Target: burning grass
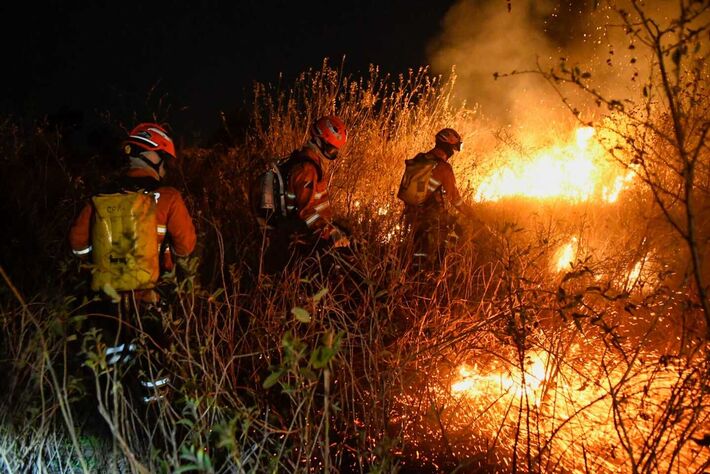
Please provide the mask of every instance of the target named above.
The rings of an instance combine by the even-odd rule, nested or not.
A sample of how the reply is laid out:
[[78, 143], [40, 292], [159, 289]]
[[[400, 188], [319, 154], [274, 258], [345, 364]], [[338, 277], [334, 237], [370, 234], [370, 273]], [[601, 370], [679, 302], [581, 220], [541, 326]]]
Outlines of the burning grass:
[[541, 199], [562, 199], [574, 202], [584, 202], [588, 201], [612, 203], [618, 199], [621, 192], [628, 187], [634, 177], [634, 173], [609, 160], [607, 147], [615, 144], [603, 143], [594, 137], [599, 133], [592, 127], [581, 127], [576, 129], [571, 139], [563, 138], [551, 146], [534, 148], [531, 152], [527, 150], [501, 157], [504, 164], [500, 164], [479, 182], [471, 185], [476, 190], [475, 201], [498, 201], [506, 197], [519, 196]]
[[608, 342], [597, 336], [581, 336], [575, 331], [555, 330], [551, 341], [545, 334], [536, 334], [529, 350], [519, 352], [513, 347], [501, 346], [493, 334], [487, 335], [481, 347], [466, 350], [450, 356], [459, 361], [463, 352], [469, 361], [454, 367], [443, 365], [427, 379], [408, 386], [397, 400], [396, 414], [391, 421], [402, 430], [413, 465], [460, 465], [492, 472], [528, 471], [541, 472], [625, 472], [629, 466], [627, 456], [632, 456], [641, 471], [668, 471], [676, 463], [691, 472], [701, 472], [707, 462], [703, 447], [689, 440], [701, 440], [710, 420], [704, 415], [697, 419], [698, 412], [706, 411], [701, 380], [703, 369], [687, 360], [671, 359], [643, 345], [630, 354], [621, 355], [608, 347]]
[[[166, 355], [181, 395], [161, 410], [144, 415], [126, 400], [124, 389], [106, 390], [101, 357], [93, 353], [93, 371], [85, 367], [80, 341], [97, 337], [86, 329], [90, 303], [65, 295], [82, 294], [73, 263], [61, 258], [63, 233], [75, 209], [44, 204], [70, 202], [91, 191], [78, 179], [57, 135], [44, 131], [30, 139], [7, 121], [1, 130], [8, 168], [29, 167], [56, 177], [51, 188], [6, 182], [15, 199], [6, 203], [26, 228], [39, 228], [37, 260], [59, 274], [48, 282], [45, 271], [23, 263], [27, 249], [3, 260], [1, 369], [8, 388], [0, 398], [0, 463], [10, 472], [104, 470], [147, 472], [171, 470], [275, 472], [433, 470], [549, 472], [701, 472], [708, 467], [708, 371], [702, 312], [687, 279], [689, 256], [641, 183], [606, 155], [595, 138], [602, 132], [565, 126], [558, 141], [537, 147], [494, 133], [474, 111], [452, 105], [452, 82], [431, 77], [424, 69], [390, 81], [373, 68], [365, 79], [349, 78], [326, 66], [303, 74], [288, 91], [256, 85], [253, 116], [245, 138], [224, 149], [189, 149], [173, 175], [195, 214], [201, 243], [199, 275], [179, 281], [167, 320], [173, 343]], [[332, 171], [334, 204], [354, 231], [354, 252], [303, 261], [281, 276], [258, 275], [260, 235], [252, 225], [246, 200], [249, 179], [261, 160], [285, 154], [302, 142], [311, 118], [335, 109], [349, 125], [352, 140]], [[443, 126], [453, 126], [466, 137], [467, 147], [453, 159], [460, 183], [466, 183], [482, 222], [462, 222], [460, 245], [450, 250], [442, 271], [408, 275], [399, 204], [394, 196], [405, 159], [429, 147], [434, 131]], [[19, 193], [40, 197], [28, 205]], [[534, 178], [542, 173], [547, 180], [543, 187]], [[37, 140], [32, 147], [9, 145]]]

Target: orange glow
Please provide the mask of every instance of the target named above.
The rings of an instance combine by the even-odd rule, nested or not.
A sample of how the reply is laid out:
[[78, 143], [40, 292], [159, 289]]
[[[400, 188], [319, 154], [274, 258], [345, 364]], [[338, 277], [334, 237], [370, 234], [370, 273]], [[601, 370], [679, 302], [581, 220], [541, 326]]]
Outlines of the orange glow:
[[480, 376], [476, 366], [471, 367], [465, 364], [459, 367], [459, 379], [451, 385], [451, 392], [455, 394], [464, 394], [468, 396], [483, 395], [490, 393], [491, 389], [513, 394], [518, 397], [524, 394], [531, 396], [539, 389], [545, 379], [547, 358], [543, 352], [536, 352], [528, 355], [527, 364], [525, 372], [515, 369], [499, 373], [495, 373], [484, 376]]
[[[660, 369], [656, 363], [659, 354], [645, 353], [628, 364], [620, 360], [611, 360], [602, 343], [596, 348], [587, 344], [571, 344], [558, 354], [539, 348], [526, 351], [522, 371], [514, 352], [494, 359], [484, 358], [473, 364], [461, 364], [451, 378], [443, 374], [439, 377], [428, 376], [427, 390], [433, 397], [432, 406], [447, 407], [447, 411], [439, 412], [430, 432], [408, 432], [404, 434], [409, 443], [418, 443], [417, 433], [428, 441], [444, 425], [449, 441], [456, 439], [463, 443], [451, 448], [461, 456], [477, 456], [491, 448], [485, 441], [479, 451], [464, 444], [468, 436], [473, 444], [478, 439], [496, 439], [502, 450], [496, 457], [504, 466], [511, 446], [525, 447], [528, 442], [545, 446], [545, 457], [560, 468], [560, 472], [629, 472], [628, 459], [623, 456], [608, 457], [610, 446], [618, 445], [618, 421], [614, 417], [614, 407], [620, 395], [614, 391], [620, 381], [625, 380], [642, 389], [623, 393], [624, 425], [628, 441], [635, 447], [643, 446], [658, 421], [669, 398], [687, 369], [672, 364]], [[400, 399], [402, 416], [394, 421], [403, 422], [413, 408], [421, 404], [421, 387], [411, 387], [412, 393]], [[694, 454], [693, 444], [687, 444], [678, 454], [682, 466], [690, 468], [699, 466], [704, 461]], [[662, 436], [662, 441], [672, 441], [684, 428], [691, 416], [680, 417]], [[664, 472], [669, 465], [667, 459], [658, 459], [659, 471]], [[520, 413], [530, 421], [520, 425]], [[417, 429], [426, 429], [426, 419], [418, 418], [424, 423]], [[603, 374], [600, 378], [600, 367], [604, 367]]]
[[553, 269], [557, 272], [561, 272], [567, 270], [569, 270], [574, 262], [576, 254], [578, 250], [578, 241], [576, 237], [572, 237], [570, 241], [559, 249], [556, 253], [553, 259]]
[[583, 127], [576, 130], [574, 136], [557, 144], [534, 152], [531, 156], [522, 157], [507, 157], [508, 165], [494, 170], [478, 184], [475, 200], [479, 202], [486, 201], [497, 201], [507, 197], [520, 196], [539, 199], [558, 198], [573, 202], [584, 202], [594, 199], [609, 203], [614, 203], [633, 178], [633, 173], [624, 172], [608, 160], [604, 147], [594, 139], [596, 132], [593, 127]]
[[640, 277], [643, 264], [643, 260], [639, 260], [634, 266], [629, 273], [627, 280], [630, 282], [634, 282]]
[[646, 284], [651, 283], [657, 283], [657, 279], [652, 265], [649, 261], [653, 254], [647, 254], [635, 262], [634, 264], [623, 277], [615, 282], [626, 290], [630, 290], [636, 287], [642, 287]]

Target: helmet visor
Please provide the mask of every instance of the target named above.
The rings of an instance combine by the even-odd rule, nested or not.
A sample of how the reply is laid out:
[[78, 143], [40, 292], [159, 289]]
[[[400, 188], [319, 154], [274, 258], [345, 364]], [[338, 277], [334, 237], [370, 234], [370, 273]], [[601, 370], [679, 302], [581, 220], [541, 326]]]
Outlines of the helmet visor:
[[157, 152], [161, 159], [165, 161], [169, 161], [175, 158], [175, 157], [166, 151], [162, 150], [158, 150]]

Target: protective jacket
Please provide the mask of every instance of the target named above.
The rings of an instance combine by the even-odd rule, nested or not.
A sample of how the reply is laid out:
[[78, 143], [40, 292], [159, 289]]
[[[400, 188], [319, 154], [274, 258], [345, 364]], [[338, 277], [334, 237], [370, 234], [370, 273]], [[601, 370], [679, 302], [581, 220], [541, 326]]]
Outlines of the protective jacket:
[[413, 261], [413, 266], [420, 269], [430, 266], [436, 267], [442, 260], [447, 246], [455, 242], [457, 235], [453, 231], [456, 225], [454, 217], [447, 212], [447, 203], [460, 210], [465, 210], [465, 204], [457, 188], [454, 173], [450, 164], [440, 154], [436, 148], [426, 153], [418, 155], [415, 159], [433, 160], [436, 164], [431, 172], [427, 185], [427, 196], [422, 203], [418, 205], [406, 204], [404, 212], [405, 221], [412, 232], [414, 246]]
[[436, 162], [436, 166], [432, 170], [427, 187], [429, 195], [421, 205], [417, 206], [406, 205], [405, 210], [405, 214], [425, 214], [445, 212], [446, 206], [446, 201], [458, 209], [465, 203], [457, 188], [454, 172], [450, 164], [445, 160], [439, 156], [433, 150], [415, 158], [419, 158], [432, 160]]
[[333, 238], [335, 241], [339, 236], [338, 230], [332, 224], [333, 215], [327, 190], [328, 183], [323, 173], [320, 153], [314, 147], [306, 145], [291, 156], [288, 163], [286, 193], [286, 202], [288, 211], [295, 214], [314, 234], [323, 239]]
[[[152, 171], [146, 168], [131, 168], [117, 181], [101, 192], [106, 194], [126, 191], [149, 190], [155, 195], [156, 202], [155, 209], [161, 270], [170, 272], [174, 265], [172, 256], [179, 257], [188, 256], [194, 250], [196, 242], [196, 235], [194, 225], [180, 193], [174, 187], [162, 186]], [[74, 255], [88, 255], [92, 250], [91, 227], [95, 212], [92, 202], [88, 202], [73, 223], [69, 233], [69, 242]]]

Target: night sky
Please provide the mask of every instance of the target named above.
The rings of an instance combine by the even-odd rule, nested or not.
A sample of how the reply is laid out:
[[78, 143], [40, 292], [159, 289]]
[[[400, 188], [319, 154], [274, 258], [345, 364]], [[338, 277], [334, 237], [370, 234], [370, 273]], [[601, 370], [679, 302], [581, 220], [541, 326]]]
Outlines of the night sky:
[[[275, 82], [283, 72], [287, 80], [310, 67], [318, 67], [326, 56], [336, 65], [346, 55], [346, 72], [365, 71], [370, 63], [379, 64], [384, 71], [396, 73], [427, 63], [426, 44], [440, 32], [441, 20], [453, 1], [413, 1], [409, 0], [340, 2], [257, 1], [127, 2], [113, 0], [85, 2], [4, 2], [0, 9], [0, 33], [5, 67], [2, 74], [3, 90], [0, 101], [0, 114], [31, 120], [62, 111], [80, 112], [86, 121], [97, 112], [110, 111], [118, 118], [126, 118], [133, 110], [141, 116], [157, 103], [161, 95], [173, 108], [169, 118], [179, 134], [208, 133], [219, 126], [218, 111], [230, 112], [237, 109], [253, 81]], [[156, 84], [155, 92], [147, 102], [146, 95]]]

